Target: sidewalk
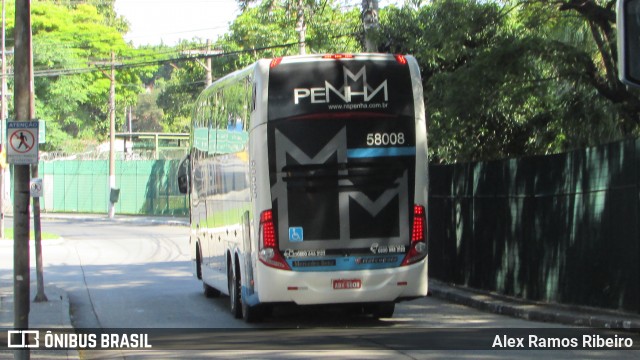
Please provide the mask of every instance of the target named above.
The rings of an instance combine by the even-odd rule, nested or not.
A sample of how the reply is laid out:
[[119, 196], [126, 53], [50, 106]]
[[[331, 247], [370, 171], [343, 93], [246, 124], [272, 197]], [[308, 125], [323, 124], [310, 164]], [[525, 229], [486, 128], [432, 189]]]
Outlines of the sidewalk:
[[[31, 329], [65, 328], [72, 328], [69, 299], [66, 292], [55, 286], [47, 284], [44, 291], [49, 301], [40, 303], [30, 302], [29, 323]], [[130, 222], [142, 224], [158, 224], [180, 226], [188, 226], [189, 222], [187, 218], [136, 216], [117, 215], [111, 220], [104, 214], [56, 214], [41, 213], [41, 219], [52, 219], [82, 221], [99, 221]], [[0, 329], [12, 329], [14, 324], [14, 309], [13, 284], [0, 281]], [[31, 350], [31, 359], [81, 359], [77, 350], [49, 350]], [[14, 351], [6, 350], [0, 350], [0, 360], [14, 359]], [[35, 278], [33, 282], [30, 293], [32, 300], [37, 293]], [[0, 334], [0, 338], [4, 338], [5, 334]], [[11, 214], [6, 217], [12, 219]]]
[[[155, 216], [131, 215], [116, 215], [111, 219], [105, 214], [86, 214], [64, 213], [41, 213], [41, 219], [49, 219], [68, 220], [72, 219], [78, 221], [108, 221], [130, 223], [151, 224], [181, 226], [189, 226], [189, 217]], [[11, 218], [11, 215], [6, 216]]]
[[[68, 297], [66, 292], [52, 285], [46, 285], [45, 291], [48, 301], [36, 303], [32, 301], [30, 304], [29, 323], [30, 328], [35, 329], [66, 328], [72, 328], [70, 317], [70, 306]], [[9, 329], [13, 328], [14, 320], [14, 313], [13, 284], [7, 283], [0, 283], [0, 328], [5, 329]], [[36, 359], [80, 359], [79, 354], [77, 350], [33, 350], [31, 353], [31, 358]], [[14, 359], [13, 351], [0, 350], [0, 360]], [[31, 298], [33, 299], [37, 293], [35, 282], [30, 289]], [[7, 334], [0, 334], [4, 336]]]
[[530, 301], [466, 287], [451, 286], [437, 280], [429, 279], [429, 289], [432, 296], [436, 297], [484, 311], [535, 321], [546, 322], [583, 327], [622, 329], [640, 333], [640, 315], [631, 313], [596, 308]]

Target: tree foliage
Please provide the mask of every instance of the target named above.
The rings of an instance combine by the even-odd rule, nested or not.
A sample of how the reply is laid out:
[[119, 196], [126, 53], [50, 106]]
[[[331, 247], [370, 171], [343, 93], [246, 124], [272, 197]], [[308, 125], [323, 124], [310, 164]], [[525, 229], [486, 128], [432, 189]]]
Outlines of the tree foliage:
[[[615, 71], [615, 35], [612, 31], [611, 15], [604, 6], [597, 20], [584, 17], [582, 8], [576, 9], [578, 1], [533, 2], [517, 1], [503, 3], [466, 0], [436, 0], [422, 7], [391, 8], [382, 13], [380, 40], [386, 51], [415, 54], [421, 64], [429, 121], [430, 143], [433, 159], [445, 162], [506, 157], [556, 152], [618, 139], [638, 132], [637, 105], [638, 97], [619, 84]], [[579, 1], [586, 4], [596, 5], [594, 1]], [[598, 39], [608, 39], [604, 44]]]
[[[296, 17], [290, 1], [265, 0], [261, 3], [246, 7], [230, 26], [229, 32], [220, 38], [212, 47], [221, 54], [212, 58], [212, 73], [214, 80], [245, 66], [259, 59], [298, 54], [298, 35], [296, 31]], [[313, 14], [307, 25], [307, 52], [323, 53], [332, 52], [354, 52], [359, 50], [359, 43], [354, 35], [359, 25], [358, 12], [342, 12], [338, 6], [331, 1], [305, 1], [308, 11]], [[188, 128], [194, 100], [204, 87], [205, 69], [195, 62], [185, 62], [172, 69], [171, 75], [165, 84], [159, 99], [159, 104], [165, 112], [165, 122]], [[207, 46], [201, 42], [186, 42], [181, 46], [196, 49], [203, 49]]]
[[165, 65], [165, 68], [168, 72], [167, 80], [160, 83], [159, 88], [160, 93], [158, 98], [157, 103], [164, 113], [164, 126], [174, 132], [189, 132], [191, 124], [191, 115], [195, 101], [199, 93], [203, 90], [204, 86], [205, 71], [197, 62], [183, 62], [180, 67], [177, 66]]
[[[31, 5], [34, 75], [37, 118], [46, 120], [47, 132], [46, 143], [41, 147], [45, 150], [82, 150], [83, 144], [104, 140], [108, 134], [109, 124], [108, 104], [110, 83], [108, 75], [111, 52], [115, 53], [119, 61], [127, 57], [135, 56], [135, 50], [123, 40], [123, 32], [127, 27], [123, 19], [116, 17], [112, 7], [114, 1], [38, 1]], [[140, 75], [145, 69], [123, 69], [116, 74], [116, 100], [123, 108], [125, 104], [133, 104], [141, 87]], [[7, 6], [7, 39], [13, 39], [14, 6]], [[119, 125], [123, 122], [124, 114], [117, 115]]]
[[[640, 135], [640, 96], [617, 81], [617, 63], [614, 0], [431, 0], [411, 0], [401, 7], [389, 6], [380, 10], [380, 26], [377, 36], [380, 51], [415, 55], [421, 68], [429, 128], [432, 161], [447, 162], [552, 153]], [[135, 131], [189, 132], [192, 104], [204, 87], [204, 59], [194, 60], [183, 54], [184, 49], [204, 51], [209, 47], [202, 40], [184, 41], [176, 46], [151, 46], [136, 48], [122, 40], [129, 24], [114, 12], [114, 0], [53, 0], [32, 2], [32, 12], [37, 116], [47, 120], [47, 149], [74, 149], [71, 145], [104, 140], [108, 132], [109, 62], [112, 51], [117, 56], [117, 130], [124, 129], [125, 108], [134, 106]], [[306, 25], [306, 46], [309, 53], [361, 52], [362, 27], [359, 8], [346, 9], [335, 0], [237, 0], [242, 11], [231, 24], [228, 32], [211, 44], [212, 74], [214, 80], [257, 60], [298, 53], [300, 13], [304, 14]], [[8, 39], [13, 37], [13, 4], [8, 4]]]

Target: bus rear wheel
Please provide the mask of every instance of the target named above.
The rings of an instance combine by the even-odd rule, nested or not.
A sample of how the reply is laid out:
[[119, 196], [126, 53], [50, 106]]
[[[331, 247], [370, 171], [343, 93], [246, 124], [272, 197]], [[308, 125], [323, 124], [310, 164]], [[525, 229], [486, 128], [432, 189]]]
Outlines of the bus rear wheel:
[[200, 249], [200, 247], [198, 243], [196, 246], [196, 275], [197, 279], [202, 279], [202, 260]]
[[232, 315], [236, 318], [242, 318], [242, 309], [240, 297], [240, 278], [236, 275], [236, 271], [234, 271], [232, 264], [229, 264], [227, 277], [228, 279], [228, 285], [230, 301], [230, 310]]

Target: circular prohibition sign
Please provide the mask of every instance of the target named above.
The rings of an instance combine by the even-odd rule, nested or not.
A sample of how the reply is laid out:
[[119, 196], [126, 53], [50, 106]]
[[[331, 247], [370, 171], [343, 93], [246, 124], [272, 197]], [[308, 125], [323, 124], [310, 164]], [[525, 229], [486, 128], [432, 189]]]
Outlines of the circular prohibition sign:
[[21, 129], [13, 133], [9, 139], [9, 143], [13, 150], [19, 153], [26, 153], [30, 151], [34, 147], [35, 143], [35, 138], [34, 133], [30, 130], [25, 129]]

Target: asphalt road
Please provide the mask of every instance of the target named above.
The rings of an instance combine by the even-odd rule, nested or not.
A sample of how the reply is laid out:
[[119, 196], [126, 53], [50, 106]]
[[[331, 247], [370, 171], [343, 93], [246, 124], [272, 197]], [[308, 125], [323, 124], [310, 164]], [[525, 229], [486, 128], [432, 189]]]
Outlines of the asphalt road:
[[[191, 274], [188, 246], [188, 228], [179, 226], [103, 221], [68, 220], [43, 221], [43, 231], [59, 234], [64, 240], [47, 242], [44, 247], [45, 280], [68, 292], [71, 305], [72, 322], [75, 328], [146, 328], [179, 329], [175, 333], [190, 338], [192, 347], [187, 346], [178, 351], [167, 349], [148, 352], [96, 351], [81, 351], [82, 358], [109, 358], [128, 357], [162, 358], [171, 357], [196, 358], [204, 357], [296, 358], [314, 358], [421, 359], [450, 357], [465, 358], [538, 358], [542, 356], [556, 358], [637, 358], [637, 352], [565, 351], [480, 351], [448, 350], [418, 351], [422, 343], [450, 348], [463, 347], [480, 335], [486, 337], [505, 333], [506, 329], [536, 329], [561, 327], [553, 324], [533, 322], [484, 312], [431, 297], [398, 304], [393, 318], [378, 320], [351, 314], [347, 309], [331, 307], [283, 307], [275, 309], [274, 316], [259, 324], [247, 324], [232, 317], [229, 311], [227, 297], [211, 299], [203, 297], [201, 284]], [[9, 247], [1, 247], [0, 280], [10, 279], [12, 266]], [[197, 346], [214, 338], [222, 345], [215, 351]], [[433, 328], [444, 331], [444, 336]]]

